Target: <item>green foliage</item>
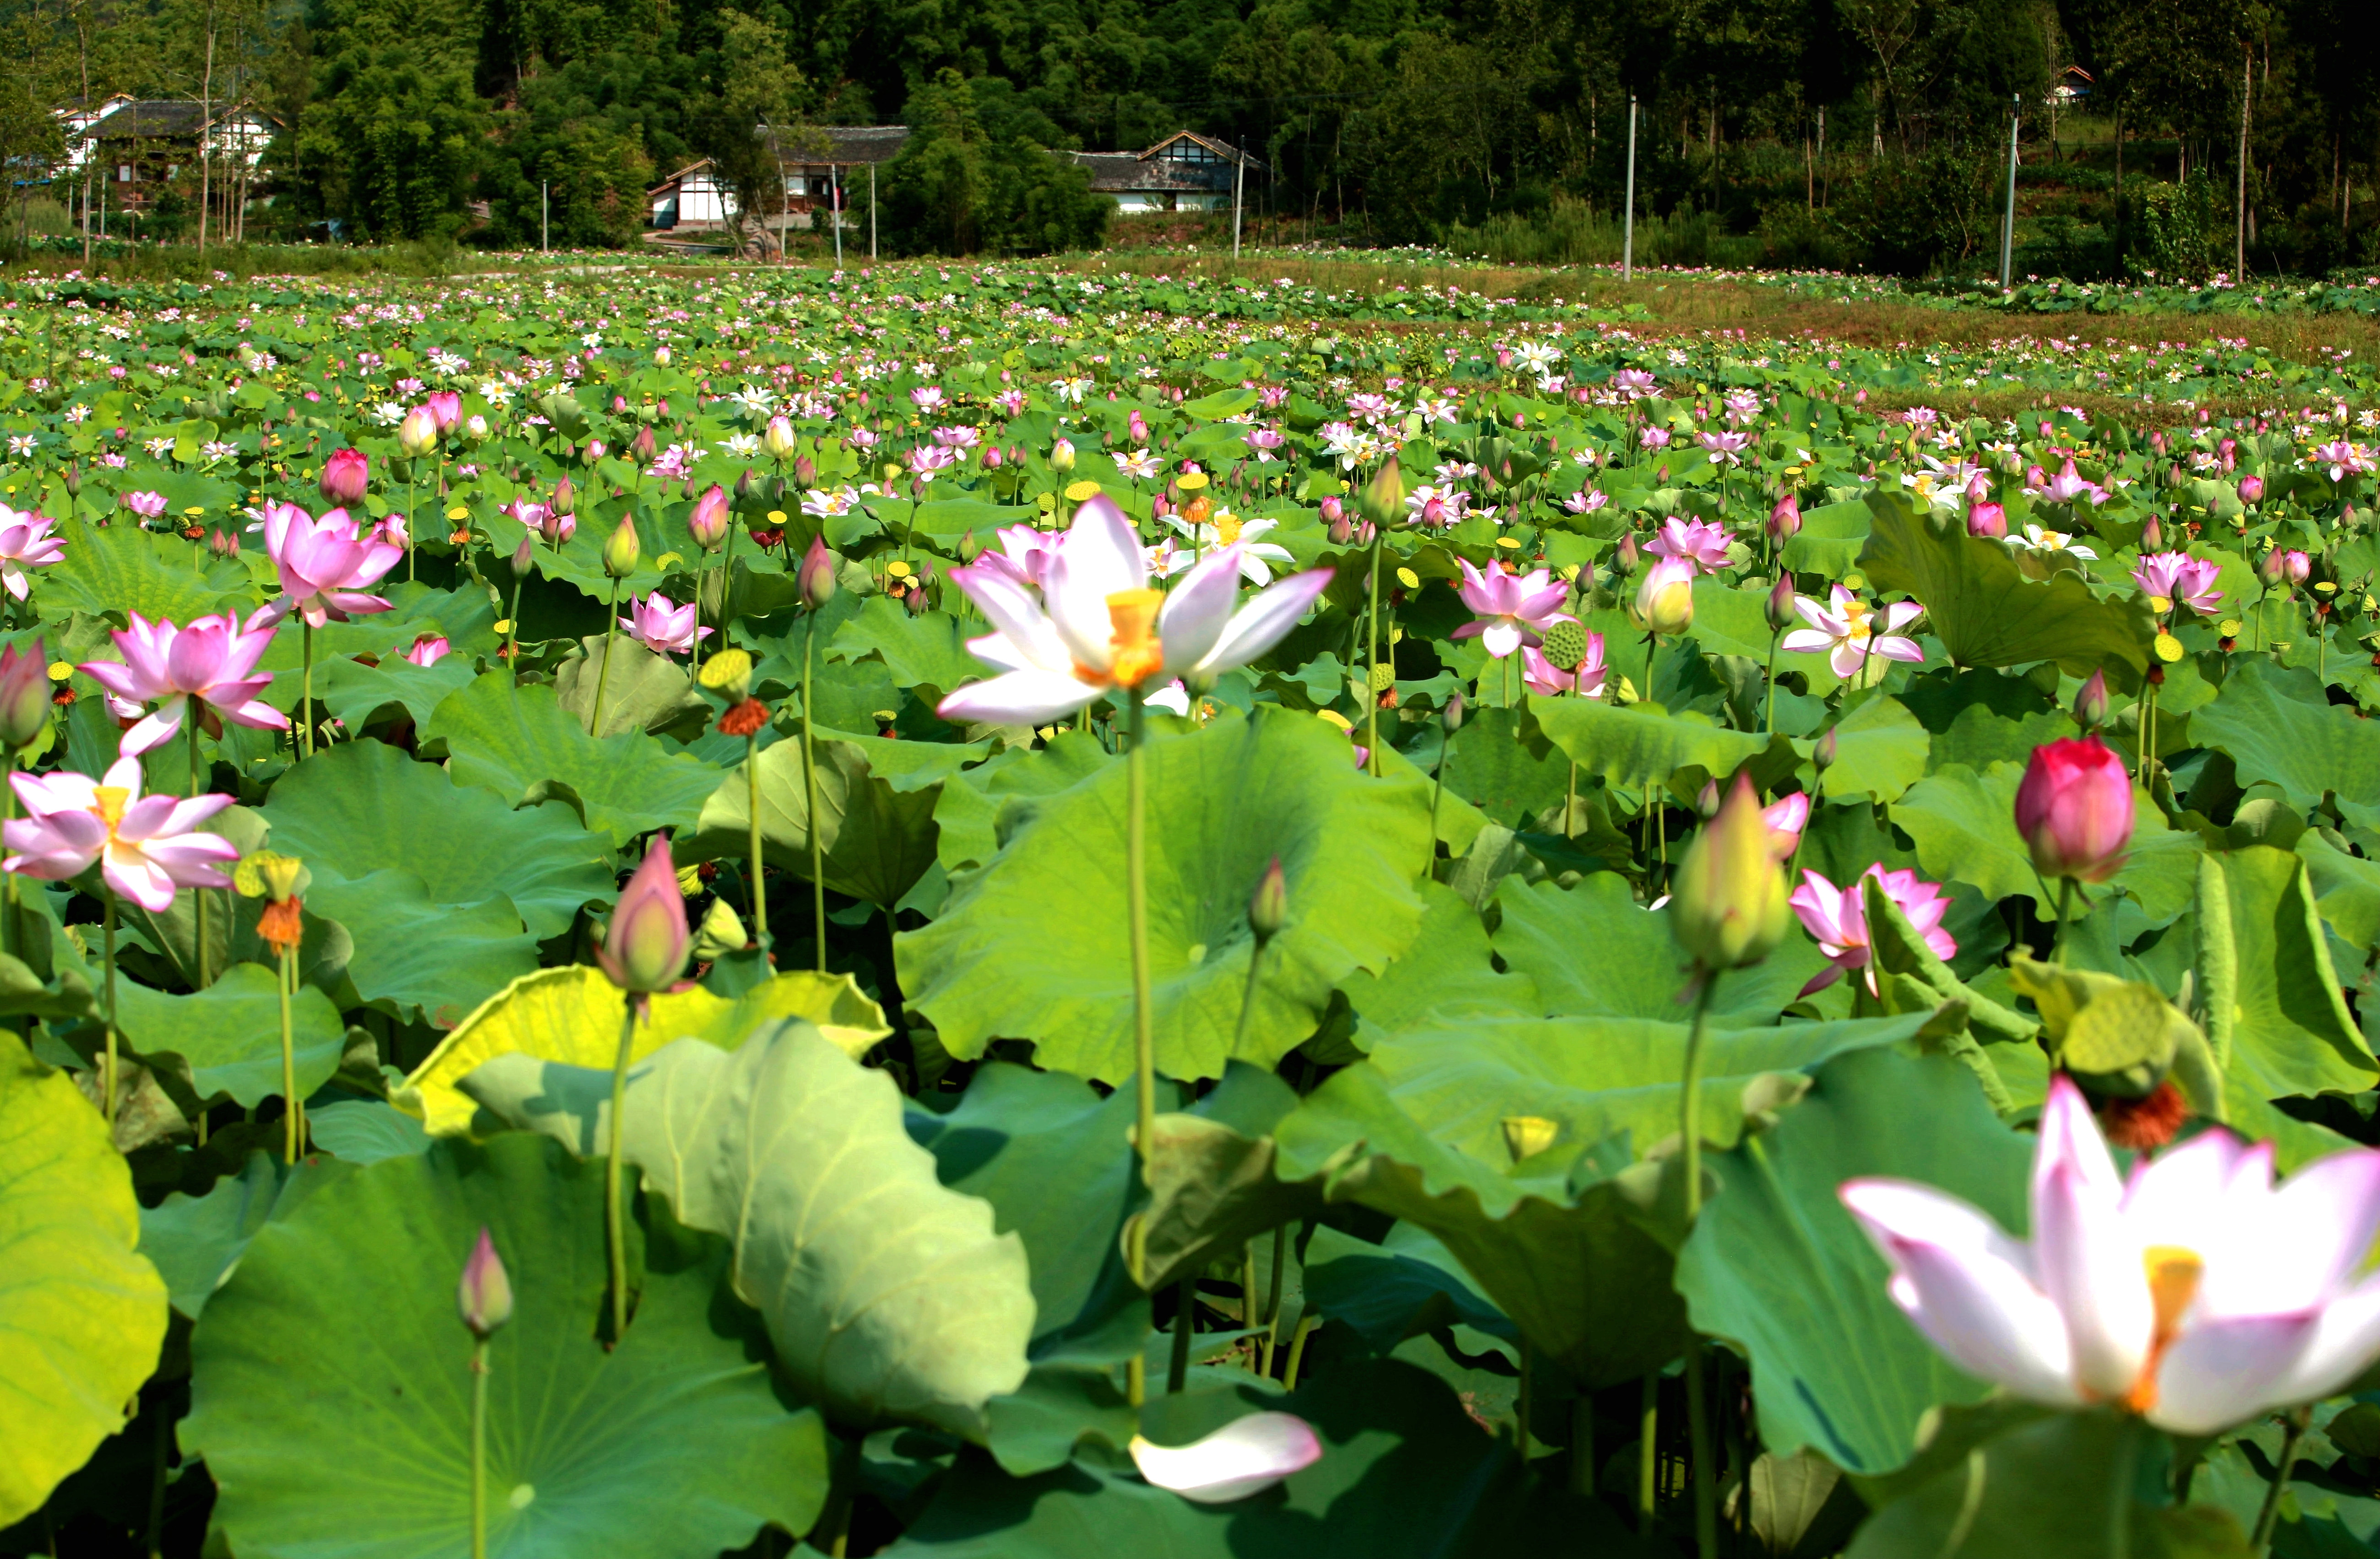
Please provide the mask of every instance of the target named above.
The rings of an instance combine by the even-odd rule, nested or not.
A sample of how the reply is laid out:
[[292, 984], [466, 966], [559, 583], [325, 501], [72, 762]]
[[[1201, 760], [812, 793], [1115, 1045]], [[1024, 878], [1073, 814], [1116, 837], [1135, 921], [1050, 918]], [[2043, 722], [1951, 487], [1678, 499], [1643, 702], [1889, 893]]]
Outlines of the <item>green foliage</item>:
[[906, 250], [963, 255], [983, 251], [1034, 254], [1099, 246], [1113, 211], [1112, 199], [1090, 193], [1088, 171], [1051, 153], [1062, 138], [1045, 117], [1014, 103], [1004, 80], [974, 80], [946, 68], [913, 94], [904, 115], [913, 132], [903, 151], [882, 170], [878, 199], [898, 244]]

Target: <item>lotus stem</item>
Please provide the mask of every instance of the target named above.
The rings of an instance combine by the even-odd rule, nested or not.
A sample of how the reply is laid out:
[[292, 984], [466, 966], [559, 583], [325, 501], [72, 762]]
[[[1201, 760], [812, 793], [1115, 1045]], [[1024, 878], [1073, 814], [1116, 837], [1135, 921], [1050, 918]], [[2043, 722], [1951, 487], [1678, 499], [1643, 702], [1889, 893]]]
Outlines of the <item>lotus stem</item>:
[[590, 715], [589, 732], [591, 738], [599, 734], [601, 716], [604, 700], [612, 649], [617, 628], [617, 610], [621, 582], [614, 578], [606, 616], [606, 632], [596, 695]]
[[473, 1378], [471, 1432], [471, 1559], [486, 1559], [486, 1413], [487, 1378], [489, 1373], [487, 1339], [476, 1338], [470, 1368]]
[[[1717, 1559], [1717, 1505], [1707, 1404], [1705, 1398], [1702, 1353], [1699, 1338], [1690, 1334], [1686, 1342], [1685, 1365], [1697, 1550], [1700, 1559]], [[1682, 1124], [1685, 1222], [1690, 1228], [1698, 1219], [1700, 1202], [1700, 1091], [1707, 1016], [1720, 972], [1703, 971], [1689, 1033], [1682, 1089]]]
[[[702, 657], [701, 635], [701, 594], [706, 567], [706, 558], [698, 553], [693, 590], [694, 628], [689, 662], [689, 686], [698, 685]], [[723, 615], [724, 599], [722, 592], [722, 614], [720, 628], [723, 639], [725, 625]]]
[[1658, 1487], [1658, 1464], [1657, 1449], [1660, 1377], [1658, 1372], [1644, 1376], [1640, 1409], [1640, 1440], [1638, 1475], [1639, 1535], [1650, 1538], [1656, 1523]]
[[[815, 634], [816, 609], [805, 612], [801, 732], [805, 788], [806, 823], [813, 900], [815, 940], [814, 971], [822, 975], [827, 973], [827, 928], [822, 876], [822, 841], [819, 818], [813, 739], [812, 654]], [[756, 809], [754, 827], [758, 828]]]
[[2075, 883], [2072, 877], [2061, 877], [2057, 912], [2057, 924], [2054, 929], [2053, 961], [2062, 968], [2068, 963], [2068, 918], [2072, 899], [2075, 892]]
[[277, 987], [279, 1001], [285, 1112], [285, 1165], [296, 1165], [303, 1132], [303, 1104], [297, 1093], [292, 1014], [292, 1002], [296, 975], [293, 949], [285, 946], [279, 950]]
[[103, 1117], [112, 1132], [117, 1118], [118, 1043], [116, 952], [117, 900], [112, 888], [103, 887], [103, 953], [105, 989], [105, 1025], [103, 1083]]
[[1283, 1292], [1287, 1252], [1287, 1224], [1276, 1225], [1273, 1234], [1272, 1263], [1264, 1314], [1267, 1333], [1262, 1357], [1260, 1373], [1270, 1378], [1279, 1333], [1279, 1323]]
[[407, 460], [407, 501], [405, 529], [406, 542], [407, 579], [408, 583], [415, 582], [416, 507], [417, 503], [415, 478], [413, 473], [413, 461]]
[[1385, 538], [1385, 526], [1376, 526], [1369, 562], [1369, 603], [1367, 668], [1366, 689], [1367, 729], [1367, 771], [1376, 778], [1382, 772], [1378, 731], [1379, 691], [1374, 685], [1379, 662], [1380, 612], [1380, 559]]
[[1531, 1452], [1532, 1438], [1530, 1422], [1534, 1405], [1534, 1348], [1524, 1333], [1519, 1343], [1519, 1382], [1516, 1404], [1516, 1446], [1518, 1458], [1524, 1477]]
[[[18, 874], [6, 873], [0, 876], [5, 876], [6, 930], [6, 949], [11, 957], [23, 958], [25, 938], [19, 917]], [[0, 822], [15, 820], [16, 815], [14, 786], [0, 780]], [[17, 750], [11, 747], [6, 754], [6, 769], [14, 770]]]
[[1765, 678], [1765, 705], [1761, 733], [1765, 735], [1774, 732], [1775, 660], [1782, 631], [1772, 630], [1771, 643], [1768, 650]]
[[1319, 1318], [1309, 1312], [1302, 1317], [1293, 1337], [1284, 1377], [1284, 1388], [1293, 1391], [1297, 1383], [1303, 1356], [1307, 1339], [1319, 1322]]
[[[1126, 752], [1127, 802], [1126, 833], [1127, 920], [1134, 996], [1136, 1102], [1135, 1148], [1141, 1160], [1144, 1183], [1148, 1183], [1156, 1107], [1152, 998], [1146, 896], [1146, 717], [1141, 690], [1136, 686], [1127, 690], [1128, 746]], [[1147, 1254], [1139, 1239], [1135, 1239], [1134, 1279], [1147, 1288]]]
[[1168, 1379], [1168, 1395], [1180, 1395], [1185, 1390], [1197, 1307], [1196, 1275], [1181, 1279], [1177, 1291], [1177, 1311], [1173, 1325]]
[[625, 997], [623, 1026], [612, 1079], [605, 1190], [605, 1208], [611, 1278], [610, 1314], [613, 1347], [624, 1337], [627, 1316], [627, 1296], [622, 1181], [625, 1108], [626, 1082], [638, 1015], [637, 994], [629, 993]]
[[[208, 901], [205, 888], [193, 888], [194, 913], [194, 989], [202, 990], [209, 985]], [[188, 794], [195, 799], [200, 792], [200, 731], [194, 699], [186, 710], [185, 719], [188, 733]]]
[[2286, 1414], [2284, 1441], [2251, 1539], [2250, 1546], [2252, 1553], [2260, 1556], [2268, 1553], [2278, 1517], [2280, 1498], [2287, 1485], [2311, 1416], [2311, 1408], [2301, 1407]]
[[747, 754], [745, 767], [747, 784], [749, 894], [754, 918], [756, 941], [765, 958], [770, 942], [762, 870], [762, 851], [757, 761], [758, 731], [751, 731], [746, 735]]
[[[1426, 847], [1425, 877], [1433, 874], [1437, 853], [1439, 818], [1446, 769], [1451, 763], [1452, 743], [1455, 732], [1445, 730], [1441, 723], [1441, 752], [1435, 768], [1430, 813], [1430, 823]], [[1564, 824], [1567, 830], [1567, 811]], [[1572, 773], [1574, 784], [1575, 765]]]
[[313, 661], [312, 625], [301, 617], [302, 671], [299, 734], [303, 746], [302, 756], [311, 756], [314, 751], [311, 695]]
[[516, 575], [511, 603], [511, 610], [506, 622], [506, 651], [504, 657], [507, 666], [514, 671], [517, 681], [518, 660], [517, 650], [520, 602], [526, 577], [526, 572]]

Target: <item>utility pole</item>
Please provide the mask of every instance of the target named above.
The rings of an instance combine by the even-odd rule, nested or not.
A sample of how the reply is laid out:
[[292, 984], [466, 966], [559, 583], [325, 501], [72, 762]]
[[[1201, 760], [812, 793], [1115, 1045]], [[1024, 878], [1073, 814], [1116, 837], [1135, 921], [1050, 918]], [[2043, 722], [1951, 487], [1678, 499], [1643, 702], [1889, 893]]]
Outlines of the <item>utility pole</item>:
[[2012, 97], [2012, 107], [2004, 219], [2000, 260], [2000, 285], [2004, 293], [2010, 288], [2012, 278], [2012, 250], [2021, 97]]
[[878, 256], [877, 164], [873, 162], [868, 164], [870, 202], [870, 255], [871, 266], [876, 262]]
[[834, 236], [835, 265], [838, 272], [843, 269], [839, 164], [830, 164], [831, 199], [831, 217]]
[[2236, 190], [2235, 284], [2246, 275], [2245, 256], [2246, 223], [2245, 192], [2249, 154], [2250, 99], [2252, 87], [2252, 45], [2243, 47], [2243, 83]]
[[1630, 98], [1629, 119], [1629, 135], [1626, 167], [1623, 226], [1623, 248], [1622, 278], [1624, 284], [1633, 278], [1633, 230], [1634, 175], [1635, 171], [1638, 108], [1636, 97], [1633, 93]]
[[550, 181], [540, 179], [540, 253], [550, 254]]
[[1241, 250], [1242, 213], [1246, 154], [1244, 149], [1239, 149], [1236, 155], [1233, 202], [1233, 237], [1232, 257], [1235, 263], [1239, 260]]
[[212, 75], [216, 30], [215, 7], [211, 4], [206, 10], [205, 60], [198, 129], [198, 148], [201, 182], [198, 233], [198, 248], [203, 254], [207, 242], [207, 231], [211, 202]]

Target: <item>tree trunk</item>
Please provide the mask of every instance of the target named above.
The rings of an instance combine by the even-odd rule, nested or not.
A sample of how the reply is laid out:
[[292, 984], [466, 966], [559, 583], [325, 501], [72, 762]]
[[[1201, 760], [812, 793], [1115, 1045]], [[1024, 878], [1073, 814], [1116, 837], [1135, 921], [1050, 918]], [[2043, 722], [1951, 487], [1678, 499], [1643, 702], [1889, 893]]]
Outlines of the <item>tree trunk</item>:
[[205, 59], [198, 134], [198, 148], [201, 176], [201, 187], [197, 244], [202, 255], [207, 243], [207, 227], [212, 198], [210, 141], [212, 111], [211, 104], [212, 77], [215, 39], [215, 9], [210, 3], [206, 14]]

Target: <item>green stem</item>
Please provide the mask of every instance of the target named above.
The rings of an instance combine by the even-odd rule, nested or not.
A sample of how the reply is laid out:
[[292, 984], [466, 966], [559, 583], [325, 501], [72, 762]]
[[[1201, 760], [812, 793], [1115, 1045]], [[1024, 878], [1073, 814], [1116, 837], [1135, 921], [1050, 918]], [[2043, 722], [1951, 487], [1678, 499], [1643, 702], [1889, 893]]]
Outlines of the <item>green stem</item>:
[[1304, 1352], [1308, 1337], [1319, 1323], [1319, 1317], [1310, 1312], [1302, 1317], [1293, 1337], [1283, 1379], [1284, 1388], [1293, 1392], [1297, 1384]]
[[762, 873], [762, 835], [759, 807], [759, 782], [757, 767], [758, 731], [747, 732], [745, 769], [747, 784], [749, 895], [754, 920], [756, 942], [765, 958], [771, 943]]
[[[1127, 786], [1126, 859], [1129, 945], [1133, 985], [1136, 1091], [1135, 1146], [1141, 1161], [1144, 1184], [1148, 1182], [1149, 1156], [1153, 1145], [1156, 1097], [1150, 959], [1148, 932], [1146, 869], [1146, 707], [1137, 686], [1127, 689], [1128, 745], [1125, 753]], [[1146, 1251], [1135, 1239], [1133, 1259], [1135, 1280], [1147, 1288]]]
[[1657, 702], [1654, 695], [1655, 674], [1658, 663], [1658, 634], [1648, 634], [1648, 641], [1645, 685], [1642, 695], [1644, 702], [1652, 703]]
[[408, 459], [407, 499], [406, 521], [406, 556], [407, 570], [407, 578], [408, 583], [415, 582], [415, 564], [414, 552], [416, 542], [416, 486], [412, 472], [412, 462]]
[[1516, 1442], [1519, 1460], [1524, 1475], [1530, 1458], [1532, 1443], [1531, 1421], [1534, 1404], [1534, 1348], [1524, 1333], [1519, 1342], [1519, 1379], [1516, 1404]]
[[607, 684], [612, 648], [617, 629], [617, 610], [621, 583], [614, 578], [606, 616], [606, 632], [596, 695], [591, 711], [589, 731], [590, 737], [598, 735]]
[[1775, 659], [1781, 634], [1773, 630], [1767, 660], [1765, 689], [1765, 706], [1761, 734], [1767, 734], [1774, 731]]
[[701, 593], [707, 558], [698, 555], [693, 589], [694, 630], [690, 651], [689, 672], [689, 686], [698, 685], [702, 657], [701, 635]]
[[818, 817], [818, 802], [814, 759], [812, 709], [814, 700], [811, 678], [816, 611], [805, 613], [805, 624], [801, 721], [806, 806], [805, 814], [812, 888], [816, 946], [814, 968], [822, 976], [826, 972], [827, 935], [822, 876], [822, 840]]
[[1376, 686], [1378, 663], [1381, 595], [1379, 572], [1386, 528], [1376, 526], [1369, 564], [1369, 622], [1366, 693], [1367, 718], [1367, 771], [1376, 778], [1383, 771], [1378, 735], [1379, 690]]
[[[1685, 1360], [1697, 1552], [1701, 1559], [1717, 1559], [1717, 1505], [1707, 1404], [1705, 1399], [1700, 1338], [1688, 1335]], [[1707, 1016], [1719, 972], [1706, 971], [1696, 995], [1683, 1071], [1682, 1121], [1685, 1222], [1690, 1228], [1698, 1217], [1701, 1197], [1700, 1177], [1701, 1151], [1699, 1099]]]
[[103, 1117], [112, 1132], [117, 1118], [118, 1040], [116, 952], [117, 899], [112, 888], [103, 888], [103, 953], [106, 1009], [103, 1083]]
[[302, 1103], [296, 1092], [292, 1009], [295, 978], [293, 949], [285, 947], [280, 949], [277, 985], [279, 1003], [285, 1110], [285, 1164], [296, 1165], [303, 1134]]
[[[209, 984], [208, 903], [207, 889], [193, 888], [195, 927], [194, 952], [194, 988], [203, 991]], [[198, 719], [199, 705], [194, 698], [186, 705], [185, 719], [188, 734], [188, 794], [194, 798], [200, 793], [200, 727]]]
[[486, 1338], [476, 1339], [470, 1368], [473, 1377], [471, 1434], [472, 1559], [486, 1559], [486, 1416], [487, 1410], [488, 1344]]
[[1168, 1395], [1181, 1395], [1186, 1387], [1197, 1300], [1195, 1275], [1181, 1280], [1177, 1292], [1177, 1311], [1173, 1325], [1168, 1377]]
[[[6, 949], [12, 956], [23, 959], [25, 937], [19, 917], [18, 873], [0, 874], [5, 879], [6, 911]], [[0, 821], [14, 821], [16, 815], [14, 787], [0, 779]], [[6, 767], [14, 770], [17, 751], [12, 748], [7, 751]]]
[[2054, 932], [2054, 961], [2062, 968], [2068, 961], [2068, 916], [2075, 887], [2074, 878], [2065, 877], [2060, 880], [2058, 909], [2058, 921]]
[[624, 1335], [628, 1313], [622, 1179], [625, 1087], [638, 1014], [636, 995], [630, 992], [625, 998], [624, 1019], [612, 1082], [611, 1108], [607, 1136], [607, 1170], [605, 1185], [605, 1210], [610, 1263], [610, 1295], [611, 1339], [614, 1347]]
[[302, 664], [301, 701], [299, 707], [299, 732], [303, 746], [303, 756], [311, 756], [314, 750], [311, 690], [313, 660], [311, 623], [301, 618]]
[[2251, 1550], [2259, 1556], [2268, 1553], [2278, 1517], [2280, 1498], [2289, 1481], [2310, 1416], [2310, 1409], [2301, 1408], [2287, 1415], [2284, 1442], [2251, 1539]]
[[525, 572], [516, 575], [510, 613], [506, 621], [507, 634], [505, 661], [507, 666], [517, 675], [518, 666], [517, 647], [520, 599], [526, 577]]
[[1261, 1373], [1270, 1378], [1279, 1333], [1279, 1323], [1284, 1286], [1287, 1251], [1287, 1225], [1276, 1225], [1273, 1234], [1272, 1263], [1264, 1315], [1267, 1333], [1261, 1361]]
[[1640, 1409], [1640, 1437], [1638, 1476], [1639, 1535], [1650, 1538], [1655, 1528], [1658, 1493], [1657, 1443], [1660, 1378], [1658, 1372], [1644, 1376]]

